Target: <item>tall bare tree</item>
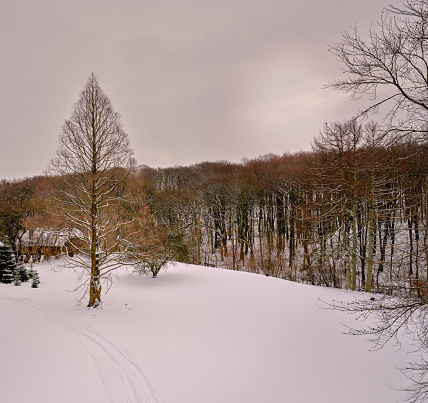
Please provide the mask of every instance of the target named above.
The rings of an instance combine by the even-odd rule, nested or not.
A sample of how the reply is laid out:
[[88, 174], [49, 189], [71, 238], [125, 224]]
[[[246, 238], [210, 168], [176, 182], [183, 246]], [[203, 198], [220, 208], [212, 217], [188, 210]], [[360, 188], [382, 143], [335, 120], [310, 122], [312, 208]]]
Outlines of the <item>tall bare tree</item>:
[[[346, 76], [328, 86], [349, 93], [354, 97], [370, 95], [370, 103], [367, 109], [362, 111], [361, 116], [371, 112], [381, 112], [386, 120], [388, 130], [395, 140], [404, 136], [414, 140], [422, 141], [426, 147], [428, 139], [428, 95], [428, 0], [401, 0], [398, 6], [391, 5], [385, 8], [376, 28], [371, 28], [365, 37], [359, 34], [356, 27], [350, 32], [343, 32], [341, 42], [331, 47], [332, 52], [341, 63]], [[421, 348], [426, 351], [428, 345], [427, 330], [427, 305], [426, 280], [418, 288], [418, 297], [405, 299], [387, 296], [343, 306], [344, 310], [364, 315], [373, 315], [377, 321], [375, 326], [362, 333], [375, 334], [381, 345], [397, 335], [400, 329], [406, 329], [413, 333]], [[414, 382], [409, 390], [409, 402], [425, 402], [428, 397], [428, 362], [423, 358], [421, 362], [410, 367], [410, 376]], [[413, 226], [417, 242], [419, 238], [418, 215], [408, 208], [408, 226], [410, 243], [413, 238]], [[410, 244], [409, 276], [413, 274], [411, 268], [414, 247]], [[371, 205], [371, 221], [374, 222], [373, 195]]]
[[[362, 127], [353, 119], [343, 123], [337, 122], [330, 125], [326, 124], [323, 132], [314, 141], [313, 149], [318, 153], [320, 160], [324, 162], [322, 169], [318, 171], [319, 184], [324, 192], [329, 188], [331, 209], [336, 212], [340, 222], [342, 245], [338, 245], [338, 251], [342, 250], [345, 254], [346, 288], [355, 290], [357, 285], [357, 214], [358, 196], [357, 192], [358, 184], [358, 150], [362, 135]], [[352, 235], [352, 241], [350, 246], [349, 231]]]
[[59, 146], [56, 158], [50, 163], [54, 173], [59, 174], [63, 180], [58, 189], [56, 200], [68, 228], [79, 229], [77, 245], [73, 245], [80, 253], [70, 259], [90, 272], [89, 289], [89, 307], [97, 307], [101, 301], [101, 277], [106, 275], [120, 264], [117, 253], [122, 243], [120, 228], [125, 225], [117, 211], [124, 194], [123, 187], [132, 163], [132, 152], [127, 134], [123, 130], [119, 113], [114, 111], [111, 101], [100, 87], [96, 76], [92, 72], [72, 111], [70, 119], [66, 120], [60, 133]]
[[364, 36], [359, 35], [356, 25], [351, 32], [343, 32], [341, 42], [331, 46], [331, 51], [341, 63], [343, 71], [348, 75], [327, 86], [338, 90], [348, 92], [354, 97], [358, 98], [365, 94], [370, 96], [370, 105], [363, 113], [382, 111], [389, 124], [389, 130], [397, 135], [406, 135], [411, 134], [417, 138], [424, 141], [428, 140], [428, 128], [427, 124], [428, 110], [428, 99], [427, 95], [428, 81], [428, 2], [424, 0], [402, 0], [400, 6], [389, 6], [384, 9], [377, 29], [372, 29]]

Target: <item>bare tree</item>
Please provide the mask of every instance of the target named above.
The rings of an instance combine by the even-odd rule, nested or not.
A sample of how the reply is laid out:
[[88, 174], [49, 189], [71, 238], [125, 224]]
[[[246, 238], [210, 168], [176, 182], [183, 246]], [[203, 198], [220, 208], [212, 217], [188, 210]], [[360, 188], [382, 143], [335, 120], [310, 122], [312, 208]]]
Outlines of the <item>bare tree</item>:
[[400, 7], [390, 6], [385, 8], [376, 29], [371, 28], [365, 38], [358, 33], [356, 25], [351, 32], [344, 32], [340, 43], [331, 46], [331, 51], [341, 63], [346, 77], [326, 86], [342, 91], [350, 93], [353, 97], [358, 98], [365, 94], [369, 96], [371, 103], [367, 109], [362, 112], [363, 116], [369, 112], [377, 112], [381, 106], [392, 134], [405, 135], [412, 134], [417, 138], [426, 141], [428, 132], [427, 120], [428, 114], [428, 98], [427, 94], [428, 82], [428, 4], [426, 0], [403, 0]]
[[[341, 244], [337, 245], [341, 256], [344, 252], [344, 260], [346, 275], [346, 288], [355, 290], [357, 285], [357, 206], [359, 202], [357, 193], [359, 156], [359, 146], [362, 136], [362, 127], [353, 119], [343, 123], [337, 122], [330, 125], [326, 124], [324, 130], [314, 141], [313, 150], [317, 152], [320, 160], [323, 164], [320, 169], [314, 171], [318, 177], [319, 191], [329, 194], [330, 214], [336, 214], [337, 220], [340, 224]], [[352, 235], [351, 246], [349, 236], [350, 230]]]
[[56, 157], [51, 163], [52, 171], [63, 178], [55, 199], [68, 228], [76, 228], [79, 241], [73, 247], [81, 252], [70, 259], [90, 272], [89, 289], [89, 307], [97, 307], [101, 301], [101, 277], [105, 276], [120, 264], [117, 254], [122, 243], [120, 228], [125, 225], [115, 207], [124, 195], [122, 188], [131, 166], [133, 152], [130, 147], [128, 136], [123, 130], [119, 114], [114, 111], [111, 101], [101, 89], [96, 76], [92, 73], [73, 109], [70, 119], [66, 120], [60, 133], [59, 146]]
[[[355, 301], [351, 303], [334, 302], [329, 307], [356, 315], [360, 319], [364, 320], [371, 319], [373, 323], [360, 329], [350, 329], [348, 334], [370, 336], [369, 340], [379, 349], [383, 348], [387, 343], [392, 342], [400, 345], [400, 338], [405, 334], [413, 334], [415, 347], [426, 351], [428, 345], [426, 337], [428, 331], [427, 312], [428, 307], [426, 288], [423, 288], [424, 296], [406, 298], [402, 296], [383, 295]], [[402, 390], [408, 393], [407, 400], [412, 403], [422, 403], [428, 400], [428, 362], [426, 358], [422, 357], [420, 362], [411, 364], [402, 370], [413, 383]]]
[[[402, 0], [399, 6], [389, 6], [384, 9], [376, 28], [371, 28], [365, 37], [359, 35], [356, 25], [352, 31], [343, 33], [341, 42], [332, 46], [330, 50], [342, 64], [346, 77], [327, 86], [348, 93], [356, 99], [369, 94], [370, 104], [359, 116], [381, 112], [385, 120], [389, 134], [395, 139], [406, 137], [426, 143], [428, 139], [428, 93], [428, 0]], [[365, 316], [375, 316], [375, 326], [356, 333], [372, 334], [381, 347], [404, 330], [413, 333], [421, 348], [425, 350], [428, 345], [427, 330], [427, 301], [426, 282], [418, 282], [418, 298], [389, 296], [347, 304], [338, 304], [334, 307]], [[414, 364], [409, 367], [410, 375], [413, 383], [409, 390], [409, 402], [424, 402], [428, 397], [428, 368], [426, 359], [422, 359], [421, 364]], [[370, 221], [374, 221], [373, 196], [372, 194]], [[413, 223], [409, 219], [409, 229], [410, 237]]]
[[24, 234], [29, 228], [29, 222], [40, 209], [34, 195], [36, 191], [38, 184], [42, 181], [42, 177], [26, 178], [21, 181], [11, 181], [13, 182], [4, 181], [0, 186], [0, 237], [7, 240], [12, 248], [16, 260], [18, 260], [22, 254], [22, 238]]

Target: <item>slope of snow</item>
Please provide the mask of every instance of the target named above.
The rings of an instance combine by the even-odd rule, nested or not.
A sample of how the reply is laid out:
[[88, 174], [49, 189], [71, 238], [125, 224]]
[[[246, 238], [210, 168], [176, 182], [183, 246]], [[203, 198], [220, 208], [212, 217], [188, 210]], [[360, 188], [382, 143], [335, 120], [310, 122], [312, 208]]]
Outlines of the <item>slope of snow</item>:
[[11, 403], [56, 401], [61, 402], [196, 402], [338, 402], [399, 402], [405, 396], [398, 390], [405, 385], [405, 378], [397, 369], [418, 358], [410, 353], [410, 341], [404, 338], [401, 350], [389, 345], [381, 351], [369, 352], [372, 346], [362, 338], [344, 335], [344, 325], [360, 326], [358, 321], [344, 313], [320, 308], [321, 301], [350, 300], [361, 294], [304, 285], [252, 274], [195, 266], [177, 265], [160, 272], [157, 279], [135, 275], [130, 276], [125, 269], [119, 272], [111, 289], [104, 297], [102, 309], [86, 309], [86, 298], [80, 303], [75, 289], [77, 275], [73, 270], [61, 268], [57, 260], [56, 268], [45, 262], [35, 266], [40, 271], [41, 287], [33, 290], [28, 282], [19, 287], [0, 284], [0, 381], [1, 401]]

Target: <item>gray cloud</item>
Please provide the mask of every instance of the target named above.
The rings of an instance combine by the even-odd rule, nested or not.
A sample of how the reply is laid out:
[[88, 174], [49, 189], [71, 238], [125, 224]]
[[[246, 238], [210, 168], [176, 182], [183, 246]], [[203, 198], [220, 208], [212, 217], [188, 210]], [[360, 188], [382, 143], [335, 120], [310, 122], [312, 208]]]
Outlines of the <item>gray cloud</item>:
[[321, 88], [340, 74], [340, 67], [329, 53], [327, 44], [340, 40], [340, 33], [356, 21], [363, 31], [379, 18], [381, 8], [389, 2], [334, 0], [303, 2], [297, 0], [141, 1], [77, 0], [73, 2], [42, 0], [38, 1], [19, 0], [4, 2], [0, 20], [0, 47], [2, 54], [0, 72], [0, 116], [1, 122], [0, 179], [40, 174], [55, 153], [59, 131], [92, 70], [97, 74], [102, 87], [112, 100], [131, 139], [138, 163], [153, 166], [186, 165], [203, 161], [223, 159], [237, 161], [244, 157], [253, 157], [270, 152], [279, 153], [309, 149], [311, 141], [326, 121], [348, 119], [358, 107], [344, 95]]

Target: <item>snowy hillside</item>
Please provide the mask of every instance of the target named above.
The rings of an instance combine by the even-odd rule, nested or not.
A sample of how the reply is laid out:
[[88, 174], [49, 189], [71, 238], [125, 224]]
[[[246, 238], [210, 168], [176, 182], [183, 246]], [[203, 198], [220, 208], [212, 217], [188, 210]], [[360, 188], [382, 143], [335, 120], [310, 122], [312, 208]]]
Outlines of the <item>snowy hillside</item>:
[[372, 346], [362, 338], [344, 335], [343, 323], [358, 325], [354, 318], [340, 312], [320, 309], [320, 301], [349, 300], [360, 294], [299, 284], [253, 274], [194, 266], [178, 265], [160, 273], [157, 279], [120, 272], [107, 295], [103, 295], [104, 303], [102, 309], [86, 309], [86, 298], [79, 304], [77, 292], [66, 292], [76, 287], [74, 271], [43, 263], [37, 265], [41, 279], [40, 289], [32, 289], [28, 282], [19, 287], [0, 283], [0, 381], [1, 401], [11, 403], [36, 402], [171, 402], [195, 403], [208, 402], [323, 402], [334, 403], [359, 402], [363, 403], [400, 402], [404, 395], [398, 390], [407, 381], [397, 368], [416, 358], [405, 352], [411, 349], [407, 339], [400, 351], [390, 345], [382, 351], [369, 352]]

